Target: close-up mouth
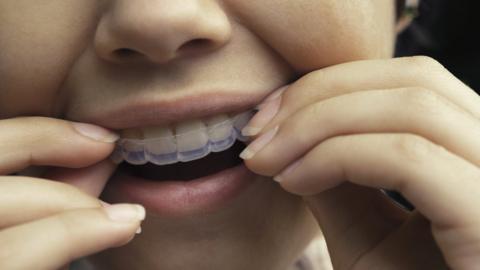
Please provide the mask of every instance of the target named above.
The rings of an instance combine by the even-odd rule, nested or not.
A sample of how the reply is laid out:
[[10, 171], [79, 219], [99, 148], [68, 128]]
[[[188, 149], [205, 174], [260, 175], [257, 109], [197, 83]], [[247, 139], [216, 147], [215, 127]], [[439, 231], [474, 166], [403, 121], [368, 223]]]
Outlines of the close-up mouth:
[[249, 138], [242, 136], [241, 131], [253, 116], [256, 113], [254, 109], [233, 115], [223, 114], [201, 119], [191, 120], [179, 123], [174, 125], [131, 129], [121, 131], [121, 139], [117, 142], [115, 150], [112, 156], [112, 160], [117, 163], [124, 161], [136, 165], [142, 165], [148, 162], [158, 165], [166, 165], [178, 162], [187, 162], [203, 158], [211, 152], [221, 152], [231, 147], [236, 140], [245, 142]]
[[174, 125], [129, 129], [121, 131], [121, 138], [117, 141], [115, 149], [110, 159], [120, 165], [120, 169], [127, 169], [131, 173], [152, 180], [185, 180], [199, 178], [240, 164], [242, 160], [238, 156], [245, 147], [245, 143], [249, 138], [242, 135], [241, 131], [257, 111], [253, 109], [235, 114], [223, 114], [195, 120], [188, 120]]
[[209, 100], [204, 97], [193, 96], [174, 102], [158, 101], [148, 102], [130, 101], [122, 106], [91, 119], [96, 123], [107, 123], [106, 119], [114, 119], [108, 127], [120, 134], [120, 139], [116, 142], [114, 151], [109, 158], [119, 166], [105, 188], [106, 193], [124, 200], [141, 204], [154, 213], [163, 216], [167, 215], [182, 216], [218, 210], [226, 206], [256, 182], [256, 175], [246, 167], [239, 155], [251, 138], [243, 136], [241, 132], [258, 110], [257, 106], [271, 91], [251, 95], [231, 96], [211, 95]]

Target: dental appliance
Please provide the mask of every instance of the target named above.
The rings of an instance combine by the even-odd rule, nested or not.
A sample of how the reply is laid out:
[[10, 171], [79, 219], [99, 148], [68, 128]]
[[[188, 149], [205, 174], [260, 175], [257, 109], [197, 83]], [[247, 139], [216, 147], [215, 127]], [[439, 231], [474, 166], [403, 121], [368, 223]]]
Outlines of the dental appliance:
[[251, 119], [256, 112], [256, 108], [248, 111], [237, 114], [231, 117], [225, 114], [216, 116], [203, 120], [193, 120], [183, 123], [178, 124], [174, 128], [168, 127], [157, 127], [144, 129], [141, 133], [140, 138], [122, 138], [117, 141], [115, 149], [111, 156], [111, 160], [118, 164], [124, 161], [134, 165], [142, 165], [148, 162], [158, 165], [165, 165], [180, 162], [185, 162], [200, 159], [212, 152], [219, 152], [224, 151], [231, 147], [237, 140], [244, 142], [249, 138], [242, 136], [241, 131]]

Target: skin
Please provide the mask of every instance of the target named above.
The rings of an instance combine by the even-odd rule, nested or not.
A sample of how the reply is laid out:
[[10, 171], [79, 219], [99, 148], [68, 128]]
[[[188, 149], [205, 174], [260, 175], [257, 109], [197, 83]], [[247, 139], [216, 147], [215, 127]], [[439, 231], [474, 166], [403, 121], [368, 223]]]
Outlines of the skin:
[[[463, 196], [479, 190], [478, 155], [468, 149], [477, 149], [478, 140], [469, 132], [478, 129], [479, 97], [430, 58], [391, 59], [395, 40], [394, 1], [379, 0], [359, 1], [318, 0], [282, 1], [225, 1], [121, 0], [51, 0], [47, 1], [3, 0], [0, 4], [0, 143], [1, 152], [9, 154], [0, 157], [0, 190], [9, 190], [0, 196], [2, 223], [0, 237], [0, 268], [39, 269], [57, 269], [80, 257], [92, 255], [89, 259], [98, 269], [273, 269], [287, 269], [319, 231], [318, 222], [324, 231], [336, 269], [373, 269], [373, 265], [382, 269], [441, 269], [447, 262], [454, 269], [469, 269], [478, 263], [472, 254], [478, 254], [480, 213], [473, 207], [479, 203], [475, 196]], [[106, 159], [113, 149], [114, 136], [103, 129], [92, 138], [85, 138], [71, 122], [91, 122], [92, 115], [112, 106], [148, 97], [166, 101], [207, 93], [216, 87], [216, 94], [269, 95], [273, 89], [294, 82], [273, 104], [280, 111], [272, 121], [251, 122], [264, 133], [279, 124], [278, 135], [256, 155], [246, 161], [247, 166], [259, 175], [255, 185], [230, 206], [205, 216], [168, 219], [149, 214], [142, 224], [143, 232], [127, 245], [139, 225], [141, 217], [122, 222], [112, 222], [98, 197], [110, 203], [122, 203], [122, 199], [109, 192], [101, 193], [115, 167]], [[395, 207], [371, 187], [398, 189], [419, 208], [418, 212], [406, 213]], [[281, 185], [269, 180], [305, 154], [305, 161], [292, 174], [283, 176]], [[40, 166], [44, 170], [29, 177], [7, 175], [27, 168]], [[280, 159], [272, 158], [279, 151], [285, 152], [286, 141], [294, 151]], [[55, 241], [36, 240], [47, 231]], [[460, 207], [447, 212], [456, 214], [442, 216], [451, 205]], [[21, 251], [30, 254], [28, 258], [13, 255]], [[455, 182], [460, 172], [465, 185]], [[312, 132], [310, 126], [321, 126], [322, 130]], [[213, 260], [203, 260], [214, 252]], [[200, 38], [209, 42], [190, 42]], [[4, 194], [29, 194], [14, 197]], [[433, 236], [427, 220], [432, 221]], [[443, 115], [439, 120], [432, 112]], [[412, 104], [413, 110], [402, 110]]]

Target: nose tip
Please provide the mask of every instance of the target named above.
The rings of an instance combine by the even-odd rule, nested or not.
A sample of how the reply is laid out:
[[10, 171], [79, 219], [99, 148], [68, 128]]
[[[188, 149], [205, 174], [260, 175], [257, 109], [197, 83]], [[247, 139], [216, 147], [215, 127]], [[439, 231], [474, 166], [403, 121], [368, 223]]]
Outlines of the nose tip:
[[205, 5], [205, 1], [190, 0], [184, 1], [173, 1], [127, 0], [118, 0], [113, 3], [111, 8], [102, 17], [96, 32], [95, 41], [95, 49], [98, 56], [105, 60], [118, 63], [143, 61], [157, 63], [165, 63], [174, 59], [188, 56], [205, 54], [221, 47], [229, 41], [231, 33], [231, 26], [227, 16], [220, 7], [213, 3]]

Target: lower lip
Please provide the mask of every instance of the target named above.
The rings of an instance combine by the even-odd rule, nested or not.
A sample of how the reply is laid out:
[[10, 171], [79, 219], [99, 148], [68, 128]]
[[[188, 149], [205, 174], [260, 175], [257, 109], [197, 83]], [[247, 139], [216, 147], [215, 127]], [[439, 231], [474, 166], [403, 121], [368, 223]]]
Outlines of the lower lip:
[[242, 193], [254, 182], [255, 174], [246, 168], [243, 163], [235, 167], [229, 168], [211, 175], [187, 181], [151, 181], [140, 177], [129, 175], [119, 169], [108, 183], [106, 190], [111, 196], [113, 191], [115, 196], [131, 202], [138, 203], [146, 207], [148, 211], [163, 216], [188, 216], [202, 213], [218, 211], [232, 201]]

